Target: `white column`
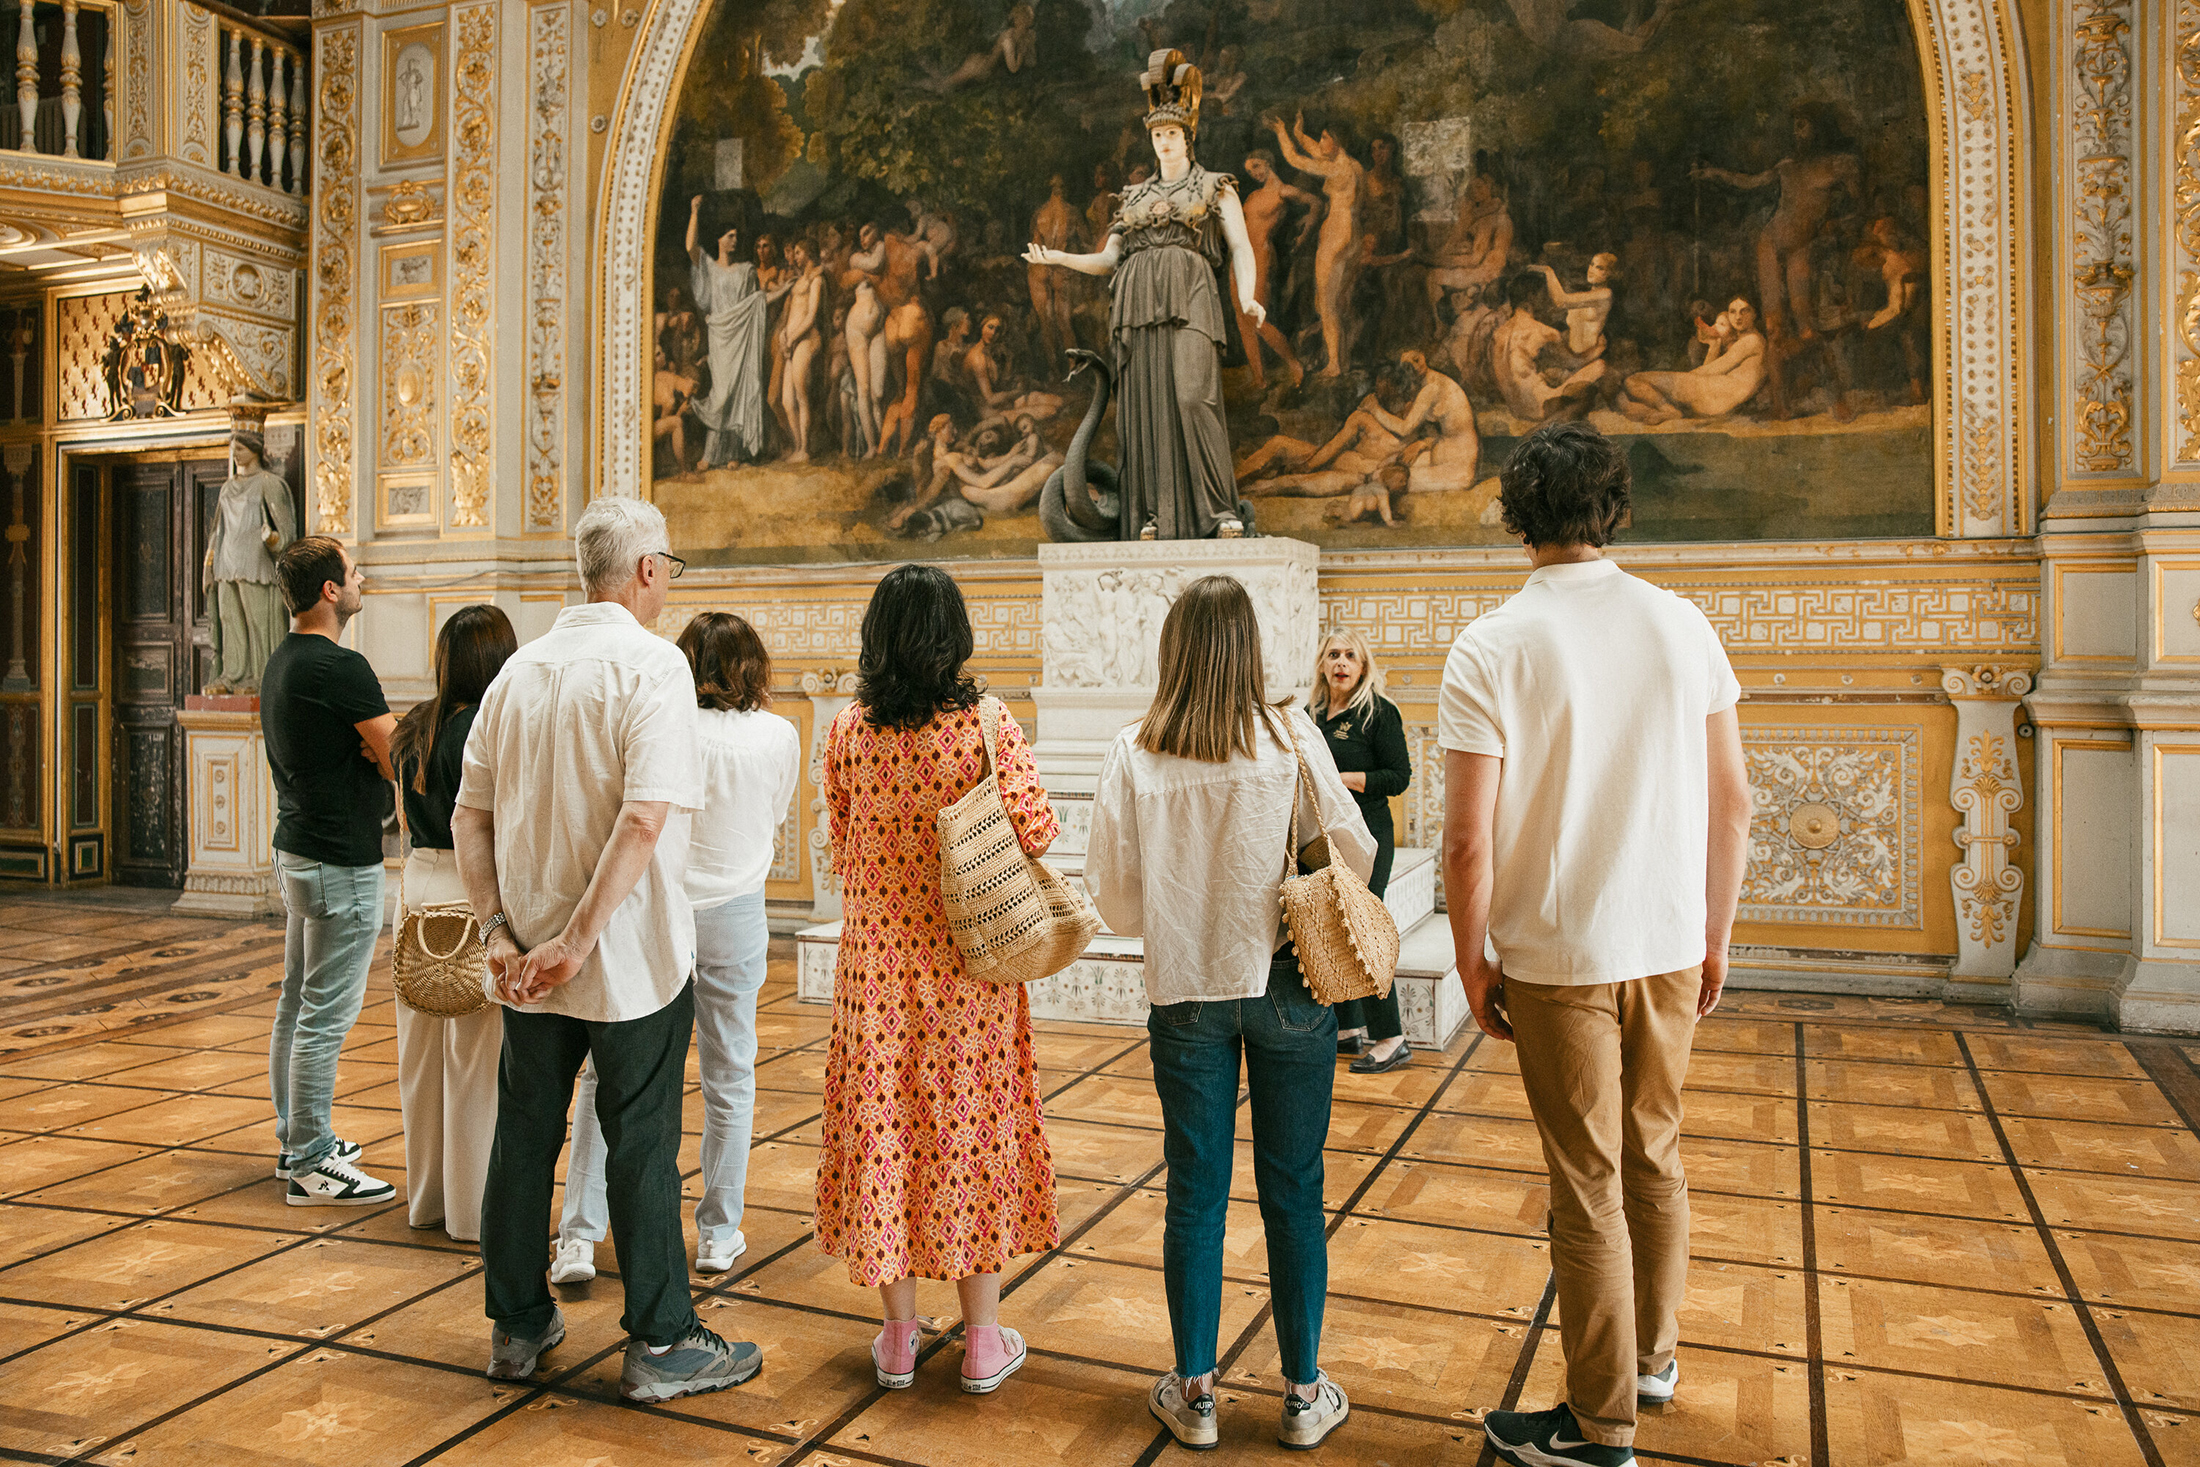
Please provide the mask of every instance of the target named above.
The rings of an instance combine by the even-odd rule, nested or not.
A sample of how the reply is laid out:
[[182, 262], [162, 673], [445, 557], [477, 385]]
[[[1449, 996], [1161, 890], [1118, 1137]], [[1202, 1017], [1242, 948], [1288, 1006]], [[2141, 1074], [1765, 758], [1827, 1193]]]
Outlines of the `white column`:
[[2032, 686], [2027, 672], [1977, 667], [1943, 669], [1942, 686], [1958, 713], [1956, 752], [1951, 771], [1950, 800], [1964, 820], [1953, 836], [1963, 859], [1949, 871], [1957, 918], [1958, 958], [1951, 975], [1956, 981], [1996, 985], [1995, 999], [2004, 998], [2018, 958], [2018, 916], [2025, 876], [2014, 860], [2018, 839], [2010, 818], [2024, 803], [2016, 758], [2018, 701]]

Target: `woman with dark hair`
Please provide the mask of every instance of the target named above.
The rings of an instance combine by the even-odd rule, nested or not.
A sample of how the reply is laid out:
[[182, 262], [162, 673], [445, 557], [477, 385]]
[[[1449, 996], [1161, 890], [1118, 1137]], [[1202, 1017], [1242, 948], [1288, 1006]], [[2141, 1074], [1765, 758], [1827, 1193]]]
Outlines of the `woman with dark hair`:
[[[770, 710], [771, 659], [752, 625], [735, 614], [713, 611], [695, 616], [676, 640], [693, 673], [698, 706], [695, 727], [702, 757], [704, 802], [691, 821], [685, 892], [693, 909], [696, 934], [694, 1021], [703, 1112], [695, 1267], [699, 1273], [725, 1273], [747, 1249], [742, 1220], [754, 1112], [757, 996], [765, 978], [769, 942], [764, 895], [778, 828], [788, 812], [800, 771], [799, 739], [793, 724]], [[580, 1282], [594, 1277], [594, 1247], [609, 1229], [604, 1140], [595, 1112], [596, 1077], [592, 1063], [576, 1086], [575, 1122], [559, 1236], [550, 1274], [554, 1282]]]
[[1162, 1259], [1176, 1364], [1149, 1389], [1149, 1410], [1184, 1446], [1204, 1450], [1219, 1442], [1215, 1391], [1225, 1240], [1242, 1069], [1249, 1090], [1253, 1169], [1266, 1242], [1277, 1346], [1286, 1389], [1277, 1438], [1288, 1449], [1314, 1448], [1350, 1414], [1347, 1397], [1318, 1366], [1327, 1272], [1323, 1150], [1331, 1113], [1336, 1019], [1311, 996], [1281, 916], [1280, 890], [1294, 817], [1300, 849], [1325, 837], [1331, 858], [1365, 878], [1373, 866], [1375, 844], [1312, 720], [1265, 701], [1259, 621], [1241, 582], [1211, 575], [1187, 585], [1161, 625], [1157, 693], [1145, 717], [1119, 733], [1100, 768], [1085, 876], [1098, 911], [1114, 933], [1144, 937], [1151, 1067], [1163, 1117], [1167, 1187]]
[[[496, 1128], [498, 1067], [502, 1043], [502, 1007], [493, 1003], [468, 1016], [449, 1018], [420, 1013], [400, 1002], [397, 1007], [398, 1081], [405, 1142], [409, 1225], [419, 1229], [441, 1224], [454, 1241], [479, 1241], [482, 1192]], [[435, 694], [412, 708], [393, 730], [390, 748], [409, 844], [395, 920], [399, 930], [409, 912], [431, 906], [469, 904], [453, 851], [451, 820], [461, 779], [462, 753], [482, 696], [518, 646], [513, 627], [501, 609], [486, 604], [461, 607], [442, 625], [434, 649]]]
[[1026, 1358], [1021, 1336], [998, 1323], [1000, 1276], [1010, 1258], [1051, 1248], [1059, 1241], [1054, 1172], [1043, 1128], [1026, 991], [967, 977], [942, 906], [936, 815], [988, 774], [981, 713], [992, 711], [1000, 795], [1024, 852], [1040, 856], [1060, 832], [1021, 729], [999, 703], [980, 703], [980, 688], [963, 668], [975, 646], [964, 602], [952, 579], [934, 567], [911, 564], [895, 568], [880, 584], [863, 619], [857, 700], [834, 720], [826, 741], [824, 780], [834, 869], [842, 881], [844, 909], [825, 1082], [815, 1224], [821, 1250], [846, 1260], [853, 1283], [880, 1288], [886, 1325], [872, 1344], [877, 1380], [891, 1390], [913, 1384], [917, 1344], [916, 1279], [956, 1282], [965, 1334], [961, 1389], [972, 1394], [994, 1391]]

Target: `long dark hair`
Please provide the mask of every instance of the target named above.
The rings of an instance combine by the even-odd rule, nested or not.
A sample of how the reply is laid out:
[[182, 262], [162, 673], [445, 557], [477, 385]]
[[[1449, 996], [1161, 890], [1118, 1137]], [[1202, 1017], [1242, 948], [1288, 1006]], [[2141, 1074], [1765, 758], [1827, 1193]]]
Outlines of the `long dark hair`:
[[410, 782], [413, 791], [425, 794], [425, 775], [436, 737], [449, 715], [477, 704], [518, 644], [514, 630], [504, 612], [492, 605], [476, 604], [455, 610], [438, 633], [434, 651], [435, 695], [415, 705], [397, 725], [389, 748], [393, 767], [416, 763]]
[[857, 698], [871, 724], [889, 728], [919, 728], [942, 711], [972, 707], [981, 695], [976, 681], [962, 670], [974, 650], [974, 639], [962, 594], [952, 578], [934, 566], [912, 563], [897, 567], [878, 584], [862, 622]]

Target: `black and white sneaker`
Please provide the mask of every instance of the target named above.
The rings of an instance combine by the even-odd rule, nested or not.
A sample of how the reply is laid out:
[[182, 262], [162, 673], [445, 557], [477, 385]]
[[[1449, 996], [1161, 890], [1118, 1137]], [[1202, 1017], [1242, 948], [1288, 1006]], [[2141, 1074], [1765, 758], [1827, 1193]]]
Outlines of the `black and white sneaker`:
[[[357, 1143], [338, 1138], [327, 1158], [346, 1163], [355, 1163], [362, 1153], [362, 1147]], [[279, 1180], [288, 1180], [292, 1177], [293, 1157], [289, 1152], [280, 1152], [275, 1166], [275, 1177]]]
[[1678, 1363], [1676, 1358], [1662, 1371], [1655, 1374], [1637, 1374], [1638, 1407], [1668, 1405], [1673, 1401], [1677, 1387]]
[[1563, 1403], [1540, 1413], [1493, 1411], [1484, 1419], [1485, 1436], [1499, 1457], [1517, 1467], [1632, 1467], [1636, 1459], [1631, 1446], [1608, 1446], [1585, 1440], [1568, 1406]]
[[394, 1198], [395, 1190], [392, 1183], [374, 1178], [358, 1169], [354, 1164], [329, 1156], [309, 1171], [296, 1174], [289, 1181], [285, 1201], [289, 1206], [352, 1205], [369, 1205], [387, 1202]]

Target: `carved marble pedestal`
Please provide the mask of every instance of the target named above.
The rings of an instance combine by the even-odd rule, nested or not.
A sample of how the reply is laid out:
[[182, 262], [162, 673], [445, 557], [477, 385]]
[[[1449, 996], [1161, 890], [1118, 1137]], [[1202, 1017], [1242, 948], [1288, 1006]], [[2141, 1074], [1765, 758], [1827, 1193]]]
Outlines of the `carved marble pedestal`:
[[283, 910], [275, 874], [271, 842], [275, 820], [275, 796], [267, 765], [257, 697], [193, 697], [177, 716], [186, 738], [187, 822], [191, 858], [182, 897], [171, 908], [177, 914], [249, 918], [280, 914]]
[[[1038, 712], [1036, 763], [1063, 830], [1046, 859], [1071, 879], [1081, 879], [1099, 767], [1118, 731], [1145, 712], [1154, 694], [1161, 623], [1184, 586], [1207, 574], [1230, 574], [1246, 585], [1260, 621], [1266, 694], [1272, 699], [1309, 691], [1320, 629], [1316, 546], [1295, 540], [1263, 537], [1248, 540], [1047, 545], [1038, 550], [1043, 585], [1042, 682], [1032, 693]], [[1405, 1036], [1419, 1047], [1443, 1047], [1467, 1020], [1463, 991], [1452, 977], [1451, 935], [1446, 920], [1433, 914], [1436, 862], [1429, 851], [1401, 849], [1386, 899], [1406, 937], [1397, 978]], [[1141, 940], [1103, 932], [1079, 962], [1030, 989], [1033, 1015], [1042, 1018], [1143, 1025], [1147, 1011]], [[797, 995], [809, 1001], [830, 1001], [841, 924], [830, 921], [798, 933]]]

